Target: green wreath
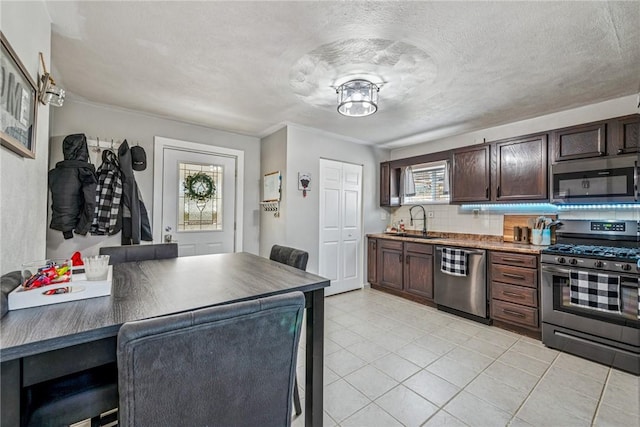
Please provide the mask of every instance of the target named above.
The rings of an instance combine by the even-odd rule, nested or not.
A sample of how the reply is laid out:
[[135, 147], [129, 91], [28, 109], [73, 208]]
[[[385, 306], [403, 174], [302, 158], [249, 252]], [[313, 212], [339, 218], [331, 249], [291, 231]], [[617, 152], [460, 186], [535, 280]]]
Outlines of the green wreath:
[[206, 202], [215, 196], [216, 188], [212, 177], [202, 172], [199, 172], [195, 174], [187, 176], [184, 183], [185, 197], [201, 202]]

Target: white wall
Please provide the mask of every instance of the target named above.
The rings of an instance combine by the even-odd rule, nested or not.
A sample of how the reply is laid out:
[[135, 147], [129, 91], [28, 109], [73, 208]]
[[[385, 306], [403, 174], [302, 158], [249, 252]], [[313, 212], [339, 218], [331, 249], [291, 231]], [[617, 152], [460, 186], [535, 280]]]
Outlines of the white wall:
[[545, 131], [600, 120], [637, 113], [640, 113], [637, 94], [586, 106], [504, 125], [430, 141], [404, 148], [392, 149], [390, 155], [391, 160], [398, 159], [447, 150], [454, 148], [482, 143], [485, 138], [487, 142], [501, 139]]
[[[392, 160], [447, 150], [480, 143], [484, 140], [491, 141], [539, 132], [636, 113], [640, 113], [637, 94], [596, 104], [491, 128], [427, 142], [413, 146], [392, 150], [390, 156]], [[463, 211], [454, 205], [427, 205], [426, 209], [433, 212], [433, 218], [428, 218], [428, 231], [499, 235], [503, 235], [503, 213], [481, 211], [479, 216], [474, 216], [471, 211]], [[568, 212], [559, 212], [559, 217], [567, 219], [631, 219], [640, 220], [640, 209], [604, 209], [584, 210]], [[402, 218], [409, 230], [409, 206], [392, 209], [390, 222], [399, 222]], [[518, 214], [528, 214], [529, 212], [517, 211]], [[420, 222], [415, 223], [420, 230]], [[553, 211], [547, 213], [557, 213]]]
[[[387, 221], [386, 216], [383, 220], [380, 215], [386, 215], [386, 211], [379, 206], [379, 163], [388, 159], [388, 152], [371, 146], [353, 143], [342, 139], [338, 136], [303, 127], [289, 126], [287, 130], [287, 157], [286, 174], [283, 179], [286, 185], [286, 211], [283, 223], [285, 227], [286, 245], [309, 251], [308, 271], [318, 273], [319, 232], [319, 197], [318, 190], [319, 164], [320, 158], [363, 165], [363, 230], [365, 234], [382, 231]], [[305, 198], [297, 185], [298, 172], [310, 172], [312, 180], [310, 190]], [[367, 252], [363, 239], [363, 255]], [[265, 242], [265, 246], [270, 246], [269, 242]]]
[[[287, 211], [286, 206], [287, 196], [284, 190], [288, 187], [287, 180], [283, 180], [282, 186], [281, 199], [279, 216], [275, 217], [273, 212], [261, 212], [260, 219], [260, 255], [268, 258], [272, 244], [279, 244], [284, 245], [286, 241], [286, 227]], [[287, 128], [285, 127], [261, 140], [261, 178], [266, 174], [279, 171], [282, 176], [286, 176], [287, 166]], [[261, 187], [260, 191], [261, 201], [263, 194], [263, 182], [261, 179], [260, 183]]]
[[[56, 162], [62, 160], [62, 141], [65, 135], [79, 133], [107, 140], [119, 141], [126, 138], [130, 146], [138, 144], [145, 149], [147, 156], [147, 169], [135, 173], [142, 197], [153, 222], [153, 137], [157, 136], [235, 149], [244, 151], [245, 157], [244, 196], [243, 251], [254, 253], [259, 253], [259, 225], [258, 203], [261, 196], [259, 188], [260, 176], [260, 142], [258, 138], [240, 135], [114, 107], [71, 100], [66, 100], [64, 107], [53, 110], [51, 126], [51, 161], [48, 167], [53, 168]], [[77, 236], [65, 241], [59, 231], [47, 229], [47, 257], [69, 256], [78, 250], [87, 255], [97, 254], [100, 246], [120, 246], [120, 234], [111, 237], [97, 236]]]
[[[23, 262], [45, 258], [46, 246], [45, 238], [47, 222], [46, 212], [47, 190], [49, 115], [49, 106], [39, 105], [36, 118], [35, 159], [23, 158], [4, 148], [0, 148], [0, 274], [19, 269]], [[13, 2], [1, 1], [0, 6], [0, 20], [2, 31], [7, 39], [33, 79], [37, 81], [39, 66], [39, 52], [43, 53], [47, 66], [51, 67], [50, 54], [50, 35], [51, 23], [44, 3], [40, 1], [26, 2]]]

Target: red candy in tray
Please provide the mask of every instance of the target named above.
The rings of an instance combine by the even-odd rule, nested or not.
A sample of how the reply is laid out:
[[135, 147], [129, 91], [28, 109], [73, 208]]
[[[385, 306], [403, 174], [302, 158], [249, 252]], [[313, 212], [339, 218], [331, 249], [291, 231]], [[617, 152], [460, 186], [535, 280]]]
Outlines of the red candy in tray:
[[49, 260], [39, 261], [23, 264], [22, 269], [22, 287], [26, 290], [33, 289], [48, 285], [59, 283], [70, 282], [72, 273], [71, 268], [71, 260], [66, 259], [62, 260]]

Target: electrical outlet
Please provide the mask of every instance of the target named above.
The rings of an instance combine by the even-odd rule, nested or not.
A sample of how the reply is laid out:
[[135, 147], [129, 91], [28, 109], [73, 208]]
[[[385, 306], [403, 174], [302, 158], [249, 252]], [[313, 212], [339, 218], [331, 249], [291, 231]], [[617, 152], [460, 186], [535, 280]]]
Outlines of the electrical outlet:
[[479, 215], [479, 209], [473, 209], [473, 215], [474, 217], [478, 217]]
[[387, 212], [383, 211], [380, 214], [380, 219], [383, 220], [387, 220]]
[[432, 211], [428, 211], [427, 214], [428, 218], [434, 218], [434, 212]]

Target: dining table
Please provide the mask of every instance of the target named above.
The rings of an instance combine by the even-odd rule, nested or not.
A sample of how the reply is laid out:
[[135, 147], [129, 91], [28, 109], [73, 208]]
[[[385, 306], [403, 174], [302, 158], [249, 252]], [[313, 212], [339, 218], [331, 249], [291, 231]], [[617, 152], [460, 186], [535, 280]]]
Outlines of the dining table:
[[24, 390], [42, 382], [110, 363], [116, 362], [116, 342], [118, 331], [124, 323], [296, 291], [304, 292], [306, 313], [305, 332], [305, 401], [304, 414], [306, 426], [321, 426], [323, 421], [323, 345], [324, 323], [324, 288], [330, 285], [330, 280], [250, 253], [240, 252], [121, 263], [113, 266], [111, 295], [106, 296], [9, 311], [0, 321], [0, 426], [5, 427], [23, 425], [26, 404]]

